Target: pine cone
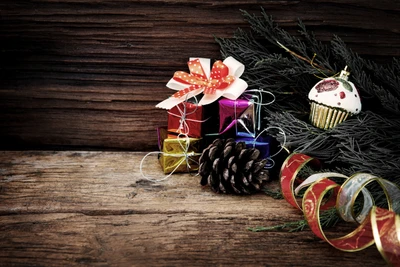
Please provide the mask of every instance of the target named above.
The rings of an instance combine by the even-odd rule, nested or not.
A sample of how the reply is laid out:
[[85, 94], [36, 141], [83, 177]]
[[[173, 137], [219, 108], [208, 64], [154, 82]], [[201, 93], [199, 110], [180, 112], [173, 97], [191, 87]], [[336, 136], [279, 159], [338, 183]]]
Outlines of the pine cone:
[[254, 148], [247, 148], [244, 142], [236, 142], [231, 138], [225, 140], [219, 139], [214, 140], [202, 153], [199, 160], [199, 173], [202, 178], [200, 184], [204, 186], [208, 184], [211, 186], [212, 190], [218, 193], [245, 194], [251, 194], [260, 191], [262, 184], [269, 179], [268, 171], [263, 169], [268, 159], [257, 159], [260, 153], [258, 149]]

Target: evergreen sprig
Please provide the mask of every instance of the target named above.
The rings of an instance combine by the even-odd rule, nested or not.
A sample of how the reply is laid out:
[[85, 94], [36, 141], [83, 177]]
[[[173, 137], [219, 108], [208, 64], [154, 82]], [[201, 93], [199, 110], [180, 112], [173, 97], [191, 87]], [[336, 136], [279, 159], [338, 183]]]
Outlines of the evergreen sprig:
[[389, 116], [400, 115], [400, 91], [398, 86], [400, 77], [398, 73], [394, 73], [398, 68], [399, 60], [393, 60], [392, 64], [385, 66], [379, 65], [372, 61], [364, 59], [347, 47], [345, 43], [337, 36], [335, 36], [331, 43], [333, 52], [339, 60], [345, 61], [346, 63], [352, 71], [351, 79], [357, 86], [362, 93], [361, 96], [367, 99], [378, 99], [378, 101], [381, 105], [373, 106], [373, 110], [378, 113]]
[[[365, 59], [353, 51], [337, 36], [333, 35], [331, 42], [324, 43], [316, 39], [315, 35], [307, 30], [305, 25], [299, 20], [299, 36], [293, 36], [278, 26], [263, 8], [260, 15], [251, 14], [242, 10], [244, 18], [250, 25], [251, 31], [237, 30], [232, 38], [216, 38], [223, 57], [233, 56], [244, 64], [246, 69], [242, 77], [248, 82], [250, 90], [260, 88], [274, 94], [277, 100], [271, 105], [265, 106], [263, 123], [265, 127], [272, 126], [279, 127], [286, 133], [286, 146], [293, 152], [304, 153], [323, 161], [325, 169], [350, 175], [356, 172], [368, 172], [400, 185], [400, 104], [400, 59], [396, 58], [384, 65]], [[308, 120], [309, 109], [308, 92], [319, 80], [337, 75], [346, 65], [350, 71], [350, 79], [359, 91], [362, 101], [362, 112], [329, 130], [322, 130], [311, 125]], [[385, 198], [383, 191], [376, 192], [377, 205], [384, 205]], [[278, 133], [270, 133], [282, 144], [283, 136]], [[302, 222], [295, 222], [294, 229], [303, 229]], [[327, 220], [335, 223], [334, 215], [328, 213]]]
[[[250, 231], [254, 232], [258, 232], [276, 230], [286, 230], [290, 232], [294, 232], [301, 231], [308, 227], [308, 223], [307, 220], [303, 219], [304, 220], [300, 220], [291, 222], [286, 222], [282, 224], [272, 226], [268, 227], [261, 226], [246, 228]], [[325, 211], [321, 212], [320, 217], [320, 223], [323, 229], [325, 229], [331, 227], [335, 225], [341, 220], [337, 214], [336, 209], [332, 208]]]

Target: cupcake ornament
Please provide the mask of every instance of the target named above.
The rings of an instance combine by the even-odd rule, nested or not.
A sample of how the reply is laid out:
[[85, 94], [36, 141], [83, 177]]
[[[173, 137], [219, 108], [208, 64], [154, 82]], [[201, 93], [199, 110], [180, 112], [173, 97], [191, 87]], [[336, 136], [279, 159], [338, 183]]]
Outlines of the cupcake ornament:
[[311, 89], [308, 95], [311, 104], [310, 119], [311, 123], [316, 127], [326, 130], [334, 127], [338, 124], [344, 121], [351, 116], [360, 113], [361, 109], [361, 102], [359, 94], [353, 83], [347, 80], [350, 74], [347, 70], [347, 66], [340, 73], [339, 77], [332, 77], [321, 80]]

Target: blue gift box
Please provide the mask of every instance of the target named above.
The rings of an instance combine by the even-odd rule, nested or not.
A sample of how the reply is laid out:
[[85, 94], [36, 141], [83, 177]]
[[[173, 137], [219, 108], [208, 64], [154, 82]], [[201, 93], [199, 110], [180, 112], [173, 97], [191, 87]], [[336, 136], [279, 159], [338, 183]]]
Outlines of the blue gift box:
[[251, 137], [240, 137], [235, 139], [236, 142], [243, 142], [245, 143], [247, 148], [257, 148], [260, 152], [259, 158], [263, 158], [261, 159], [268, 158], [270, 155], [270, 147], [271, 137], [269, 136], [261, 136], [256, 139]]

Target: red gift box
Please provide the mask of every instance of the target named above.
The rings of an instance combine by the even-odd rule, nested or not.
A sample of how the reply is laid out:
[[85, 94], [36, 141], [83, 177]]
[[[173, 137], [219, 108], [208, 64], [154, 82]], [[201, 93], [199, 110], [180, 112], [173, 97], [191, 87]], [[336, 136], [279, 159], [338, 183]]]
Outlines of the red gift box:
[[172, 133], [179, 134], [187, 134], [189, 137], [200, 138], [202, 135], [203, 111], [203, 107], [189, 102], [182, 102], [168, 111], [168, 131]]

